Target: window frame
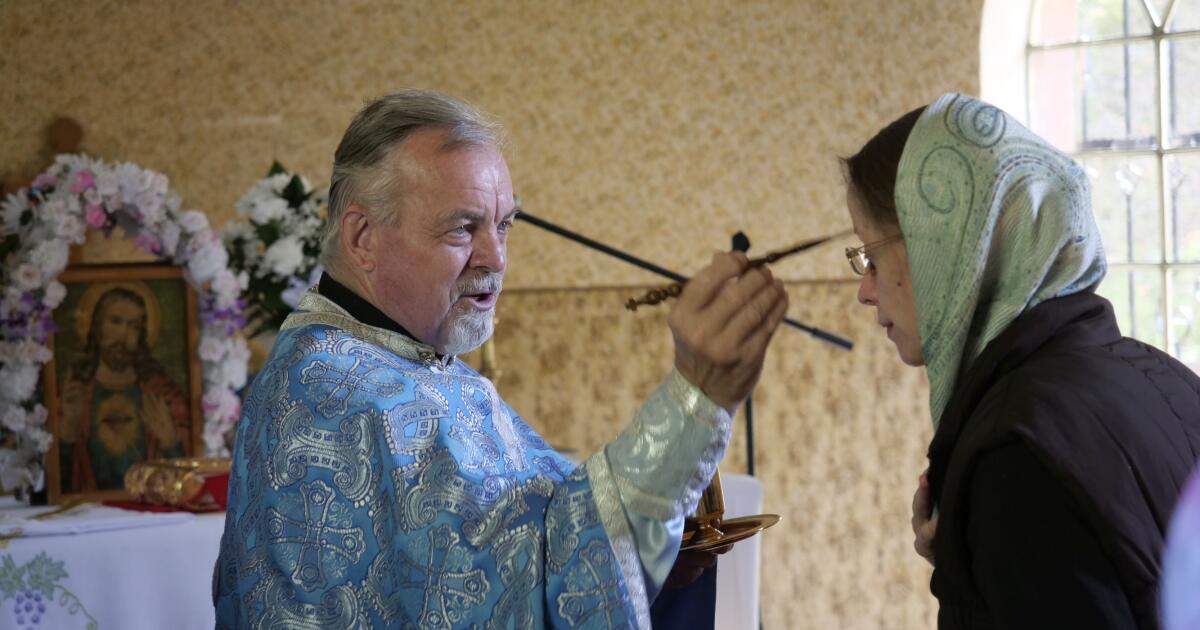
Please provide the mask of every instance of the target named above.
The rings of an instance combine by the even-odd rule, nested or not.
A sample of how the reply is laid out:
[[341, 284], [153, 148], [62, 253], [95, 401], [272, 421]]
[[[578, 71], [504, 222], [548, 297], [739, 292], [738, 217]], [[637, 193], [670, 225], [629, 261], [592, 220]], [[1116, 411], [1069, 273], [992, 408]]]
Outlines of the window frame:
[[[1068, 155], [1079, 161], [1094, 157], [1135, 156], [1153, 157], [1157, 165], [1157, 189], [1161, 251], [1157, 262], [1109, 262], [1110, 273], [1156, 271], [1161, 285], [1162, 341], [1167, 352], [1178, 355], [1172, 322], [1174, 302], [1173, 273], [1182, 270], [1200, 271], [1200, 262], [1174, 261], [1174, 206], [1170, 205], [1167, 161], [1174, 156], [1200, 154], [1200, 138], [1191, 133], [1192, 145], [1177, 145], [1170, 135], [1169, 103], [1171, 84], [1168, 46], [1170, 42], [1200, 38], [1200, 29], [1170, 32], [1165, 27], [1185, 0], [1169, 0], [1162, 16], [1149, 0], [1129, 0], [1129, 10], [1143, 10], [1152, 27], [1149, 34], [1098, 37], [1051, 44], [1035, 44], [1032, 39], [1035, 10], [1039, 8], [1038, 0], [985, 0], [981, 25], [980, 58], [981, 95], [987, 100], [1014, 114], [1026, 125], [1031, 125], [1031, 87], [1033, 80], [1031, 60], [1037, 52], [1057, 50], [1077, 50], [1089, 47], [1152, 42], [1155, 56], [1155, 126], [1157, 133], [1153, 146], [1131, 147], [1116, 143], [1108, 146], [1078, 147]], [[1129, 307], [1132, 326], [1136, 327], [1132, 289]], [[1135, 337], [1139, 332], [1135, 328], [1122, 332]]]

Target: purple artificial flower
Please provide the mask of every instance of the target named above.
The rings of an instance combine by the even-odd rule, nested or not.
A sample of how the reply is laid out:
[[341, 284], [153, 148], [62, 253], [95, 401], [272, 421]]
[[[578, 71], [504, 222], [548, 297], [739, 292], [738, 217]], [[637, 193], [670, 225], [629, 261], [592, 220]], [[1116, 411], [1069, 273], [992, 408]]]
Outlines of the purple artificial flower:
[[161, 249], [161, 241], [156, 237], [145, 231], [141, 231], [135, 238], [135, 245], [147, 253], [158, 254]]

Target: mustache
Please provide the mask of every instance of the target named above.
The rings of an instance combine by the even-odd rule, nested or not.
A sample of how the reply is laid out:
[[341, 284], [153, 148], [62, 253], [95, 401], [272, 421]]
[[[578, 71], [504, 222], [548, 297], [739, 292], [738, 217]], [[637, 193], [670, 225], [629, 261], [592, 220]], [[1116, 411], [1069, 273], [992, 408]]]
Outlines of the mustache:
[[503, 277], [502, 273], [484, 273], [477, 276], [467, 279], [460, 283], [457, 288], [458, 296], [485, 293], [498, 293], [502, 291]]

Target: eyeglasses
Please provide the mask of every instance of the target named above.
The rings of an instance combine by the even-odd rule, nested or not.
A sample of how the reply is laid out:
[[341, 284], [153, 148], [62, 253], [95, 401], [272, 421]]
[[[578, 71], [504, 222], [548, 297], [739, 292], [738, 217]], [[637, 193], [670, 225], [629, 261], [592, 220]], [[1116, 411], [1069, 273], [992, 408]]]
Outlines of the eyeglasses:
[[855, 248], [846, 248], [845, 253], [852, 269], [856, 275], [864, 276], [871, 267], [871, 261], [868, 255], [870, 251], [890, 242], [901, 239], [903, 234], [895, 234], [895, 235]]

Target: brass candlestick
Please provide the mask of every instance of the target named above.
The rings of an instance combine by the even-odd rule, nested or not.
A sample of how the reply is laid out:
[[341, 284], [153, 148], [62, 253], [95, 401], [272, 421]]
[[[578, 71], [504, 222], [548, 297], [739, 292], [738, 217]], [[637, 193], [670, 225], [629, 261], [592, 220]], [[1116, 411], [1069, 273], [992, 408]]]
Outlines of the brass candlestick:
[[[833, 235], [805, 241], [781, 250], [772, 252], [762, 257], [749, 260], [749, 268], [754, 268], [773, 263], [783, 258], [809, 249], [849, 233], [849, 231], [844, 231]], [[625, 305], [628, 310], [636, 311], [638, 307], [644, 305], [651, 306], [665, 301], [670, 298], [677, 297], [682, 293], [684, 284], [678, 282], [648, 290], [642, 297], [628, 299]]]
[[773, 514], [762, 514], [729, 519], [725, 519], [724, 514], [725, 510], [724, 497], [719, 471], [715, 471], [709, 486], [705, 490], [694, 512], [685, 519], [685, 525], [680, 547], [681, 551], [708, 551], [732, 545], [780, 522], [780, 516]]
[[697, 545], [708, 545], [720, 540], [724, 533], [719, 529], [724, 515], [724, 502], [719, 470], [714, 473], [709, 485], [705, 490], [694, 512], [685, 519], [685, 536], [688, 544]]

